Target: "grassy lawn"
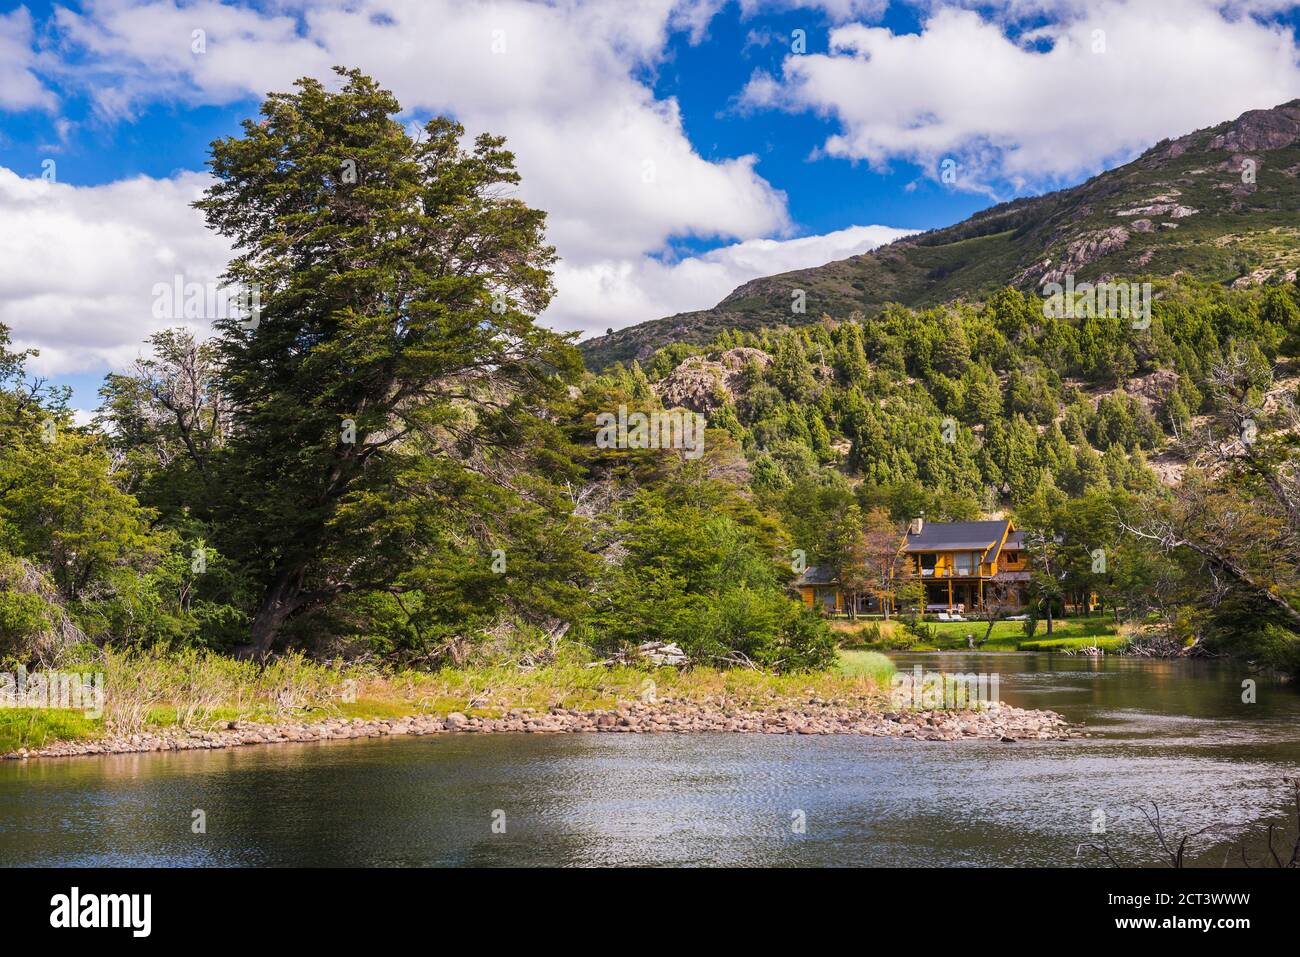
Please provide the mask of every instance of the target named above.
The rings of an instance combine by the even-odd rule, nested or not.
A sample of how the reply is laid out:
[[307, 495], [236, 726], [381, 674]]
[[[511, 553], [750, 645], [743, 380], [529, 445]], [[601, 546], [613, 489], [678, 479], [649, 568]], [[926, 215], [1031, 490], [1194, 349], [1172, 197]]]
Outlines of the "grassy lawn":
[[[1062, 651], [1095, 645], [1107, 651], [1116, 651], [1125, 641], [1111, 615], [1105, 613], [1056, 620], [1051, 637], [1047, 635], [1045, 622], [1040, 621], [1032, 638], [1028, 637], [1021, 621], [1002, 621], [995, 623], [988, 641], [977, 648], [982, 651]], [[922, 640], [898, 622], [872, 621], [846, 627], [846, 623], [838, 623], [847, 643], [872, 649], [923, 651], [968, 649], [967, 635], [979, 642], [987, 630], [987, 621], [943, 622], [927, 619], [925, 625], [932, 630], [934, 640]]]

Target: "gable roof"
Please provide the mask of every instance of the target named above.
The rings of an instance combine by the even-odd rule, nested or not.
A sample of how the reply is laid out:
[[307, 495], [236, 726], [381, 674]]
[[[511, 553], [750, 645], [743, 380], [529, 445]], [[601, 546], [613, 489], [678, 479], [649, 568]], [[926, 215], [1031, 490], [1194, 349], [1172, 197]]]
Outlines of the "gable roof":
[[973, 550], [984, 551], [1000, 543], [1009, 524], [1009, 520], [1003, 520], [945, 523], [935, 523], [925, 522], [919, 534], [907, 533], [903, 547], [904, 552], [918, 552], [942, 550]]
[[834, 584], [838, 581], [835, 569], [829, 565], [814, 565], [806, 568], [794, 584], [798, 586], [810, 586]]
[[1008, 533], [1004, 543], [1002, 543], [988, 555], [987, 560], [991, 562], [996, 562], [1001, 558], [1002, 552], [1008, 550], [1015, 551], [1019, 550], [1022, 546], [1024, 536], [1023, 532], [1013, 530]]

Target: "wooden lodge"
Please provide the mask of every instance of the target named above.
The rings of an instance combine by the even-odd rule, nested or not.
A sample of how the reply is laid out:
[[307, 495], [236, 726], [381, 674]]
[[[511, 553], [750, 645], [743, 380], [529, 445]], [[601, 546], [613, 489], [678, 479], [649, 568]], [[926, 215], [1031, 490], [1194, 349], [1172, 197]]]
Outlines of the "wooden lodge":
[[[924, 592], [924, 611], [987, 613], [991, 610], [1003, 613], [1024, 607], [1028, 600], [1029, 574], [1022, 535], [1009, 520], [999, 520], [949, 523], [927, 522], [918, 518], [911, 522], [899, 546], [893, 574], [920, 582]], [[833, 570], [825, 565], [808, 567], [794, 584], [807, 606], [821, 609], [826, 614], [870, 613], [880, 611], [876, 597], [867, 595], [851, 596], [857, 607], [848, 608], [850, 597], [843, 594]]]

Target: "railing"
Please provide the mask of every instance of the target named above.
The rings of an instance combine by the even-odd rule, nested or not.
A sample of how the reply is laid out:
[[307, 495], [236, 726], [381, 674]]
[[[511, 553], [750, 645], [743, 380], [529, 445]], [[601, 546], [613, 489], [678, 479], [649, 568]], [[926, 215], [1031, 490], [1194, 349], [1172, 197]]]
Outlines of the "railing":
[[[925, 578], [962, 578], [991, 577], [997, 573], [996, 565], [991, 566], [983, 563], [963, 568], [957, 568], [950, 566], [931, 568], [920, 568], [918, 577]], [[912, 577], [916, 577], [916, 572], [912, 572]]]

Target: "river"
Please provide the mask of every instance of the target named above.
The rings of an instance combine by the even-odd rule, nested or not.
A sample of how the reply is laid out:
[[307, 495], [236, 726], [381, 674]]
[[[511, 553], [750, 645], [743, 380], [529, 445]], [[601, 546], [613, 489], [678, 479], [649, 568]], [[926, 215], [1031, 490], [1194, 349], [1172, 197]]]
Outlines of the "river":
[[[1211, 825], [1229, 829], [1261, 821], [1288, 822], [1289, 795], [1280, 779], [1300, 772], [1300, 696], [1293, 687], [1258, 678], [1255, 703], [1242, 703], [1243, 669], [1223, 663], [1009, 654], [896, 655], [899, 668], [998, 673], [1002, 700], [1025, 707], [1048, 707], [1087, 725], [1093, 736], [1064, 742], [921, 742], [905, 739], [764, 735], [458, 735], [0, 763], [0, 863], [7, 865], [255, 865], [712, 865], [1084, 866], [1105, 863], [1088, 845], [1103, 842], [1125, 863], [1156, 863], [1154, 837], [1138, 806], [1158, 807], [1168, 835], [1176, 837]], [[1233, 833], [1213, 831], [1194, 841], [1196, 863], [1215, 864], [1235, 854]]]

